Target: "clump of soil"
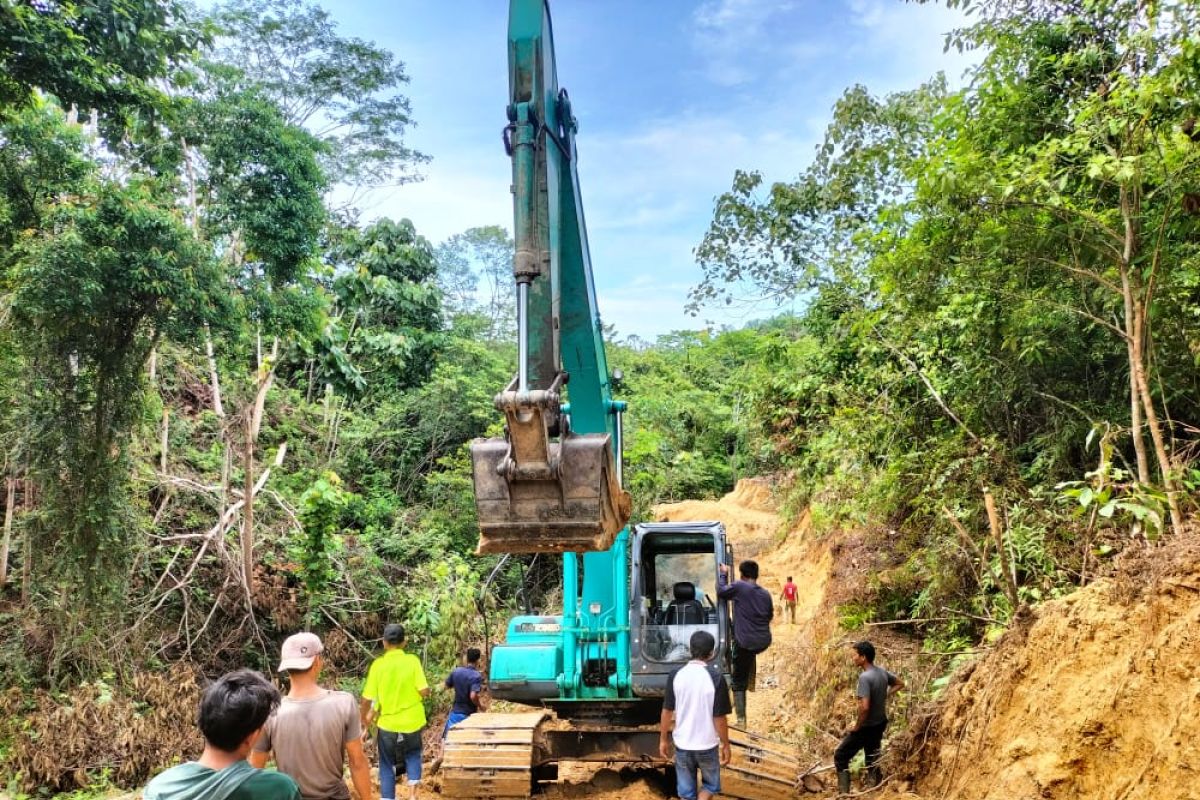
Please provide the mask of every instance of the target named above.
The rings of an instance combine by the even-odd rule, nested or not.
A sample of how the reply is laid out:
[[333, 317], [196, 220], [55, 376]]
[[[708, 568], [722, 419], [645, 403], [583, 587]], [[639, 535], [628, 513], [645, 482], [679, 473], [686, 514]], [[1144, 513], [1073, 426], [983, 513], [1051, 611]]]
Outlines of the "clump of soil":
[[1193, 665], [1200, 639], [1200, 537], [1194, 532], [1173, 539], [1164, 547], [1127, 560], [1113, 578], [1102, 580], [1059, 600], [1046, 603], [1017, 621], [991, 652], [968, 669], [948, 691], [941, 710], [912, 735], [908, 767], [920, 795], [968, 800], [998, 800], [1012, 798], [1110, 798], [1122, 800], [1164, 800], [1200, 796], [1195, 780], [1200, 776], [1200, 694]]

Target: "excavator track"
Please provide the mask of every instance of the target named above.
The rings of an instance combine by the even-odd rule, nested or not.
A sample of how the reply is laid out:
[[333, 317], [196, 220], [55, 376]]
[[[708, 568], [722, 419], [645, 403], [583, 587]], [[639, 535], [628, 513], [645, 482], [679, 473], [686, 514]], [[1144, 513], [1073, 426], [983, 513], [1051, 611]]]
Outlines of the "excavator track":
[[780, 800], [796, 797], [800, 771], [800, 764], [793, 748], [750, 732], [730, 727], [731, 762], [721, 769], [721, 795], [752, 800]]
[[454, 798], [522, 798], [530, 796], [534, 787], [534, 769], [544, 747], [539, 739], [540, 726], [550, 716], [547, 711], [519, 713], [480, 713], [472, 715], [449, 730], [444, 746], [442, 765], [443, 795]]
[[[628, 728], [554, 725], [554, 730], [547, 730], [553, 715], [545, 711], [510, 714], [490, 713], [474, 714], [450, 730], [442, 756], [443, 795], [453, 798], [528, 798], [536, 791], [539, 770], [562, 759], [609, 763], [646, 763], [668, 767], [657, 755], [657, 728]], [[730, 728], [731, 762], [721, 769], [722, 795], [747, 800], [783, 800], [795, 797], [800, 767], [797, 759], [787, 746], [747, 731]], [[589, 739], [598, 746], [591, 748], [581, 742]]]

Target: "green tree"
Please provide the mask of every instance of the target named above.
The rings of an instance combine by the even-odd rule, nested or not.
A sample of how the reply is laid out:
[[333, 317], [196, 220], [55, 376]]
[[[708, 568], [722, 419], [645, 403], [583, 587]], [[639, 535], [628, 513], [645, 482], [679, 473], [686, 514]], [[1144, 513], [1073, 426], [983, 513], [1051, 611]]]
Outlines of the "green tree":
[[366, 395], [375, 398], [394, 396], [425, 381], [433, 370], [440, 341], [440, 295], [435, 280], [436, 268], [431, 247], [407, 219], [397, 223], [384, 218], [359, 231], [351, 231], [338, 256], [345, 270], [333, 280], [332, 290], [335, 300], [333, 315], [321, 339], [310, 348], [317, 362], [314, 379], [330, 386], [341, 395], [356, 398]]
[[62, 582], [41, 586], [57, 603], [66, 600], [60, 592], [79, 590], [84, 602], [62, 606], [76, 609], [82, 619], [117, 611], [138, 537], [130, 488], [129, 444], [133, 428], [141, 415], [146, 361], [156, 342], [165, 335], [183, 338], [192, 334], [220, 307], [218, 270], [152, 184], [137, 181], [122, 185], [100, 181], [49, 212], [44, 229], [28, 233], [17, 243], [11, 269], [13, 335], [22, 353], [29, 470], [39, 484], [42, 502], [36, 533], [37, 575]]
[[429, 158], [405, 145], [405, 134], [412, 123], [409, 99], [399, 91], [409, 80], [403, 64], [390, 52], [362, 39], [340, 36], [331, 14], [318, 6], [302, 0], [235, 0], [219, 6], [215, 20], [221, 32], [216, 58], [238, 74], [240, 83], [261, 88], [291, 124], [309, 129], [324, 145], [321, 166], [333, 183], [360, 186], [379, 186], [417, 180], [414, 168]]
[[[459, 313], [472, 313], [481, 315], [487, 322], [486, 336], [493, 341], [516, 339], [516, 317], [515, 286], [512, 275], [512, 262], [515, 246], [507, 231], [498, 226], [485, 226], [471, 229], [451, 237], [437, 247], [437, 257], [439, 276], [444, 293], [455, 302], [452, 311]], [[474, 298], [473, 292], [482, 279], [483, 299]]]
[[153, 111], [166, 100], [157, 82], [180, 71], [206, 37], [204, 30], [188, 17], [186, 5], [172, 0], [64, 0], [60, 2], [35, 2], [31, 0], [3, 0], [0, 4], [0, 116], [30, 103], [36, 89], [54, 94], [66, 107], [75, 106], [85, 112], [95, 109], [100, 115], [109, 142], [118, 142], [134, 111]]

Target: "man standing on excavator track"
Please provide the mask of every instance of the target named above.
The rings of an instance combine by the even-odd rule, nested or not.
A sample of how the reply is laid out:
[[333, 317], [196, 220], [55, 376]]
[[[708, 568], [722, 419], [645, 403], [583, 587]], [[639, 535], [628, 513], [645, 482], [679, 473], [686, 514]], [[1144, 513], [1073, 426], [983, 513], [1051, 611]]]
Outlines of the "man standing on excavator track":
[[731, 709], [728, 688], [721, 672], [709, 663], [715, 655], [715, 638], [708, 631], [695, 631], [689, 641], [692, 660], [668, 676], [660, 722], [660, 756], [669, 761], [672, 739], [674, 744], [678, 795], [681, 800], [708, 800], [721, 791], [720, 766], [729, 764], [731, 756], [727, 717]]
[[774, 614], [773, 599], [769, 592], [757, 583], [759, 569], [756, 561], [746, 560], [739, 564], [740, 580], [728, 583], [729, 565], [720, 563], [720, 584], [717, 592], [720, 599], [733, 600], [734, 640], [735, 644], [732, 676], [733, 703], [736, 713], [738, 726], [744, 729], [746, 725], [746, 692], [755, 689], [757, 655], [769, 647], [772, 640], [770, 624]]

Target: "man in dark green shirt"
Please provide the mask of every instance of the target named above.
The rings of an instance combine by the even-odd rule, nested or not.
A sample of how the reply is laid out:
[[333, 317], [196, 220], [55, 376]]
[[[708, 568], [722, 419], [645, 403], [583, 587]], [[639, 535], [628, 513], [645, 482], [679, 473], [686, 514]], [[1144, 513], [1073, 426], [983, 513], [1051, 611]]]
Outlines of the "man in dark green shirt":
[[198, 761], [185, 763], [169, 769], [152, 779], [143, 792], [143, 800], [301, 800], [299, 789], [291, 778], [281, 773], [254, 769], [246, 759], [268, 718], [280, 703], [280, 694], [263, 676], [250, 670], [240, 670], [224, 676], [207, 688], [202, 697], [199, 710], [199, 726], [205, 740], [204, 751]]

